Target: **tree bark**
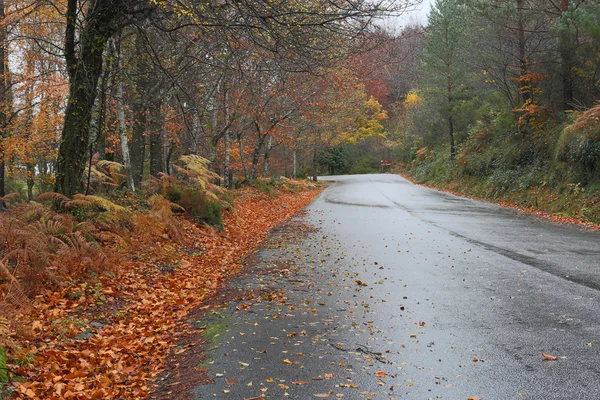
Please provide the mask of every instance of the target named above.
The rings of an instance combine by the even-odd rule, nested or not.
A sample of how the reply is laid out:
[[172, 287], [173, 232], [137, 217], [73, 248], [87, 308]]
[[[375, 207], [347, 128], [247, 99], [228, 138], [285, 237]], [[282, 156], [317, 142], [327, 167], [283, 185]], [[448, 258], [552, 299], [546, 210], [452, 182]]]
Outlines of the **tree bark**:
[[272, 135], [269, 135], [269, 137], [265, 147], [264, 160], [263, 169], [263, 173], [262, 174], [264, 178], [268, 177], [269, 172], [269, 168], [270, 152], [272, 148]]
[[[6, 184], [5, 179], [5, 172], [6, 168], [5, 159], [5, 142], [7, 135], [7, 119], [8, 99], [7, 92], [8, 88], [6, 84], [6, 74], [7, 70], [6, 65], [6, 35], [5, 12], [4, 0], [0, 0], [0, 197], [6, 196], [5, 189]], [[3, 200], [0, 200], [0, 210], [5, 209], [5, 205]]]
[[294, 141], [293, 148], [293, 170], [292, 177], [294, 180], [297, 179], [297, 154], [295, 142]]
[[448, 118], [449, 135], [450, 143], [450, 160], [454, 160], [456, 156], [455, 142], [454, 131], [454, 124], [452, 115], [451, 114]]
[[243, 138], [243, 134], [239, 133], [237, 137], [238, 139], [240, 154], [240, 158], [244, 174], [245, 180], [249, 180], [250, 178], [249, 171], [247, 165], [245, 151], [244, 143]]
[[201, 129], [201, 123], [200, 118], [197, 111], [193, 112], [192, 120], [191, 139], [191, 143], [190, 150], [192, 154], [197, 155], [199, 154], [199, 141]]
[[150, 135], [150, 176], [157, 177], [162, 172], [164, 172], [163, 165], [163, 156], [162, 133], [163, 132], [162, 125], [162, 114], [160, 109], [160, 105], [154, 105], [151, 110], [152, 128]]
[[80, 54], [76, 56], [74, 50], [74, 34], [75, 30], [77, 1], [69, 0], [67, 13], [66, 44], [65, 55], [70, 76], [69, 83], [69, 94], [62, 134], [58, 155], [55, 191], [70, 196], [82, 190], [82, 180], [89, 141], [90, 125], [98, 80], [102, 72], [103, 54], [108, 40], [117, 30], [116, 21], [126, 9], [125, 0], [96, 0], [90, 6], [84, 26], [79, 36]]
[[216, 163], [219, 137], [215, 135], [210, 139], [209, 148], [209, 170], [212, 172], [216, 172]]
[[447, 66], [447, 103], [448, 111], [448, 129], [450, 145], [450, 159], [453, 160], [455, 159], [455, 142], [454, 133], [453, 110], [453, 83], [451, 75], [451, 63], [448, 63]]
[[255, 179], [256, 177], [256, 172], [260, 158], [260, 154], [263, 147], [264, 146], [265, 136], [259, 133], [259, 137], [254, 149], [254, 151], [252, 157], [252, 163], [250, 168], [249, 175], [250, 179]]
[[117, 86], [117, 111], [119, 127], [119, 132], [122, 156], [126, 175], [127, 177], [127, 186], [131, 191], [135, 191], [135, 186], [131, 164], [128, 136], [126, 125], [125, 110], [123, 99], [123, 83], [121, 79]]
[[313, 147], [313, 152], [312, 169], [313, 181], [316, 182], [317, 180], [317, 143], [316, 141]]
[[139, 34], [136, 38], [136, 56], [135, 67], [137, 75], [135, 83], [135, 95], [131, 102], [134, 121], [132, 129], [132, 138], [130, 152], [131, 164], [133, 179], [135, 187], [140, 187], [143, 178], [146, 140], [145, 133], [147, 125], [147, 115], [148, 111], [147, 92], [149, 89], [149, 78], [147, 65], [142, 52], [143, 44]]
[[[101, 159], [106, 159], [106, 114], [107, 110], [106, 103], [108, 83], [112, 67], [112, 59], [114, 55], [112, 45], [107, 47], [107, 49], [103, 58], [102, 73], [99, 79], [99, 88], [98, 88], [92, 109], [92, 118], [90, 121], [90, 136], [94, 145], [94, 148], [90, 157], [95, 153], [99, 153]], [[94, 116], [96, 116], [96, 121], [92, 120]]]
[[[102, 73], [103, 54], [109, 39], [127, 23], [132, 22], [134, 18], [148, 14], [155, 5], [149, 4], [145, 7], [139, 7], [143, 3], [130, 0], [93, 0], [89, 2], [81, 31], [76, 35], [78, 20], [78, 0], [67, 0], [65, 39], [65, 56], [69, 80], [69, 92], [57, 161], [55, 191], [70, 196], [83, 190], [83, 177], [90, 136], [90, 123], [99, 78]], [[75, 40], [78, 36], [78, 53], [76, 55]]]
[[569, 0], [561, 0], [561, 13], [565, 23], [559, 37], [559, 51], [561, 59], [561, 66], [563, 103], [562, 106], [565, 111], [573, 109], [574, 92], [573, 75], [573, 69], [575, 56], [570, 29], [570, 25], [565, 15], [569, 10]]
[[28, 201], [33, 201], [34, 199], [33, 193], [33, 189], [35, 185], [35, 164], [28, 164], [26, 165], [27, 173], [27, 185]]
[[224, 178], [224, 186], [227, 188], [232, 188], [232, 183], [230, 177], [231, 173], [230, 168], [231, 142], [231, 136], [229, 130], [227, 130], [224, 136], [225, 150], [223, 170]]
[[[525, 27], [523, 19], [524, 0], [517, 0], [518, 25], [517, 32], [518, 47], [519, 51], [520, 71], [520, 77], [523, 81], [521, 85], [525, 82], [525, 77], [528, 73], [528, 61], [527, 59], [526, 48]], [[522, 103], [524, 104], [531, 100], [531, 93], [530, 89], [524, 90], [524, 91], [519, 88], [519, 92], [522, 99]]]

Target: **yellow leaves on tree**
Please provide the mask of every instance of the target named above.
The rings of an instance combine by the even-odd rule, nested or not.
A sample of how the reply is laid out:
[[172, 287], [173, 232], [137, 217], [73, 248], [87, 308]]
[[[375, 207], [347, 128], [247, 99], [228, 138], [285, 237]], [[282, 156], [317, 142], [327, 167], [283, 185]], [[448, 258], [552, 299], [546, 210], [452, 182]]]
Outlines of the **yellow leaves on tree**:
[[406, 96], [405, 98], [404, 105], [407, 110], [413, 110], [419, 108], [423, 103], [423, 98], [415, 91], [410, 91]]
[[320, 141], [329, 146], [333, 146], [343, 142], [356, 143], [371, 137], [383, 139], [387, 136], [381, 121], [388, 119], [388, 114], [373, 96], [367, 97], [364, 84], [360, 83], [356, 75], [344, 68], [330, 72], [335, 79], [319, 96], [315, 103], [324, 105], [313, 112], [320, 116], [319, 128], [323, 131], [319, 136]]

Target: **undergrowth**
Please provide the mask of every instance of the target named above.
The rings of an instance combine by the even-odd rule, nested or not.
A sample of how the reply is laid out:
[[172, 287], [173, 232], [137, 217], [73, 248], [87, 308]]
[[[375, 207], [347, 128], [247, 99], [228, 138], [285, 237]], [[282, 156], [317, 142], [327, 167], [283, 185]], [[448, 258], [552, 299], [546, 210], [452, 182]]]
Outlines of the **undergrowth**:
[[[221, 211], [232, 207], [233, 195], [214, 185], [205, 160], [193, 158], [180, 162], [175, 176], [162, 175], [149, 181], [142, 189], [132, 193], [118, 186], [104, 194], [80, 195], [69, 198], [57, 193], [44, 193], [34, 202], [27, 202], [15, 195], [4, 197], [11, 211], [0, 214], [0, 398], [6, 394], [41, 398], [74, 396], [80, 398], [127, 398], [148, 394], [148, 379], [160, 373], [175, 334], [185, 328], [186, 313], [210, 295], [214, 295], [223, 278], [239, 271], [241, 257], [257, 247], [270, 228], [304, 206], [315, 195], [309, 191], [295, 195], [287, 193], [315, 187], [313, 183], [280, 178], [268, 184], [285, 200], [269, 199], [255, 190], [243, 189], [235, 193], [241, 208], [227, 218], [227, 229], [220, 234], [197, 223], [212, 223], [205, 218], [211, 212], [218, 226]], [[106, 188], [111, 181], [104, 179], [102, 185], [93, 187]], [[209, 211], [207, 204], [217, 205]]]
[[3, 386], [10, 378], [7, 368], [7, 360], [19, 364], [15, 357], [20, 352], [13, 337], [18, 334], [19, 327], [9, 323], [15, 315], [29, 311], [34, 298], [45, 291], [62, 291], [75, 300], [84, 294], [80, 288], [85, 288], [86, 295], [100, 294], [98, 276], [110, 275], [118, 267], [120, 254], [145, 251], [138, 246], [150, 247], [161, 241], [186, 245], [185, 223], [178, 215], [188, 214], [198, 222], [204, 222], [218, 228], [222, 228], [222, 210], [233, 207], [233, 197], [223, 189], [211, 183], [214, 175], [207, 170], [207, 160], [196, 156], [184, 156], [179, 162], [176, 175], [162, 175], [147, 182], [143, 189], [134, 194], [126, 191], [117, 182], [124, 177], [119, 173], [119, 164], [98, 162], [91, 170], [90, 188], [108, 193], [90, 195], [78, 194], [70, 198], [58, 193], [48, 192], [40, 194], [35, 201], [27, 201], [16, 193], [1, 198], [10, 210], [0, 214], [0, 398]]
[[464, 142], [459, 146], [455, 160], [451, 160], [448, 146], [422, 148], [417, 151], [412, 161], [404, 170], [418, 182], [446, 188], [460, 193], [498, 201], [510, 202], [522, 207], [531, 208], [567, 217], [573, 217], [594, 223], [600, 223], [600, 123], [600, 104], [576, 116], [571, 121], [563, 124], [546, 125], [543, 130], [534, 130], [522, 132], [513, 129], [500, 119], [477, 123], [470, 130]]

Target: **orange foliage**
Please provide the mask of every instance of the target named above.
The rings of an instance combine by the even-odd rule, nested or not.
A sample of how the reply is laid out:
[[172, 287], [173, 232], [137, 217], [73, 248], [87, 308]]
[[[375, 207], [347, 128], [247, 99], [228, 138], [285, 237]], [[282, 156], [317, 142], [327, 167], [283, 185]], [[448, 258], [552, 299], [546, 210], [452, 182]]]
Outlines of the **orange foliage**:
[[[227, 278], [240, 272], [242, 260], [257, 248], [272, 228], [303, 208], [317, 195], [318, 191], [304, 191], [295, 194], [282, 192], [275, 199], [248, 189], [237, 192], [235, 211], [226, 212], [223, 232], [214, 232], [179, 216], [180, 227], [185, 233], [184, 245], [165, 238], [156, 239], [150, 246], [141, 237], [133, 236], [127, 249], [111, 248], [107, 252], [114, 276], [100, 276], [95, 285], [75, 281], [60, 290], [45, 292], [34, 300], [31, 312], [19, 317], [19, 323], [23, 328], [22, 345], [35, 354], [35, 361], [29, 366], [8, 365], [10, 369], [26, 378], [26, 383], [15, 383], [19, 396], [30, 398], [127, 398], [147, 396], [152, 390], [152, 380], [163, 371], [166, 358], [179, 336], [192, 329], [186, 321], [187, 314], [217, 292]], [[81, 340], [83, 334], [92, 335], [87, 339]], [[103, 323], [90, 325], [93, 320]]]

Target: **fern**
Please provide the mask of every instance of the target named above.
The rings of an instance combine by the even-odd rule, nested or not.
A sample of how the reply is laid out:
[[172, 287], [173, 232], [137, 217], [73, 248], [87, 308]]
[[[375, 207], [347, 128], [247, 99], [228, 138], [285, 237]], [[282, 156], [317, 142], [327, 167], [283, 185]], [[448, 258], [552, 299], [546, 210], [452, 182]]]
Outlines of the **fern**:
[[162, 217], [170, 217], [173, 215], [172, 212], [175, 211], [185, 212], [185, 209], [181, 206], [175, 203], [168, 200], [161, 195], [155, 194], [148, 199], [148, 203], [152, 206], [152, 210], [159, 213]]
[[21, 199], [21, 195], [19, 193], [15, 192], [11, 193], [10, 193], [2, 197], [0, 197], [0, 201], [2, 201], [11, 205], [15, 204], [16, 203]]
[[73, 202], [86, 202], [87, 207], [97, 207], [106, 211], [117, 212], [122, 212], [127, 210], [123, 207], [118, 205], [105, 198], [98, 196], [90, 195], [76, 194], [74, 197]]
[[183, 173], [195, 180], [203, 189], [207, 189], [211, 179], [216, 180], [220, 179], [219, 175], [209, 170], [210, 161], [198, 155], [185, 155], [180, 157], [179, 161], [183, 163], [184, 168], [178, 168], [178, 171]]
[[583, 131], [590, 130], [597, 134], [600, 134], [600, 129], [598, 129], [600, 122], [600, 100], [595, 106], [578, 115], [575, 121], [568, 129], [573, 129], [576, 131]]
[[4, 276], [5, 278], [6, 279], [14, 283], [17, 283], [17, 280], [11, 272], [1, 260], [0, 261], [0, 277]]
[[8, 383], [9, 379], [8, 380], [7, 360], [7, 356], [5, 351], [3, 347], [1, 345], [0, 347], [0, 388], [1, 388], [3, 384]]
[[[71, 274], [81, 274], [90, 271], [100, 272], [108, 267], [108, 259], [99, 244], [94, 240], [94, 236], [99, 237], [102, 231], [91, 221], [79, 222], [70, 214], [57, 213], [38, 203], [17, 206], [14, 212], [15, 218], [0, 219], [0, 243], [4, 244], [0, 259], [0, 290], [4, 282], [8, 282], [19, 290], [12, 290], [14, 296], [24, 290], [31, 294], [37, 293], [41, 287], [50, 287], [60, 284], [56, 275]], [[75, 200], [84, 202], [92, 207], [112, 210], [102, 214], [116, 214], [123, 213], [124, 208], [97, 196], [82, 196]], [[42, 201], [61, 202], [64, 206], [73, 201], [59, 194], [46, 192], [42, 197]], [[3, 300], [7, 302], [7, 294], [0, 292], [0, 307]]]
[[43, 202], [47, 201], [51, 202], [55, 204], [59, 207], [61, 208], [65, 207], [63, 205], [72, 200], [62, 194], [55, 192], [46, 192], [41, 194], [40, 194], [37, 199], [38, 202]]
[[89, 179], [91, 184], [95, 185], [96, 191], [100, 191], [102, 185], [115, 188], [120, 186], [120, 184], [127, 176], [120, 172], [124, 170], [124, 166], [121, 164], [113, 161], [103, 160], [97, 160], [97, 155], [94, 155], [92, 166], [89, 171]]
[[17, 210], [17, 218], [26, 222], [34, 221], [43, 218], [51, 218], [54, 213], [50, 209], [39, 203], [34, 201], [28, 202], [28, 206]]

